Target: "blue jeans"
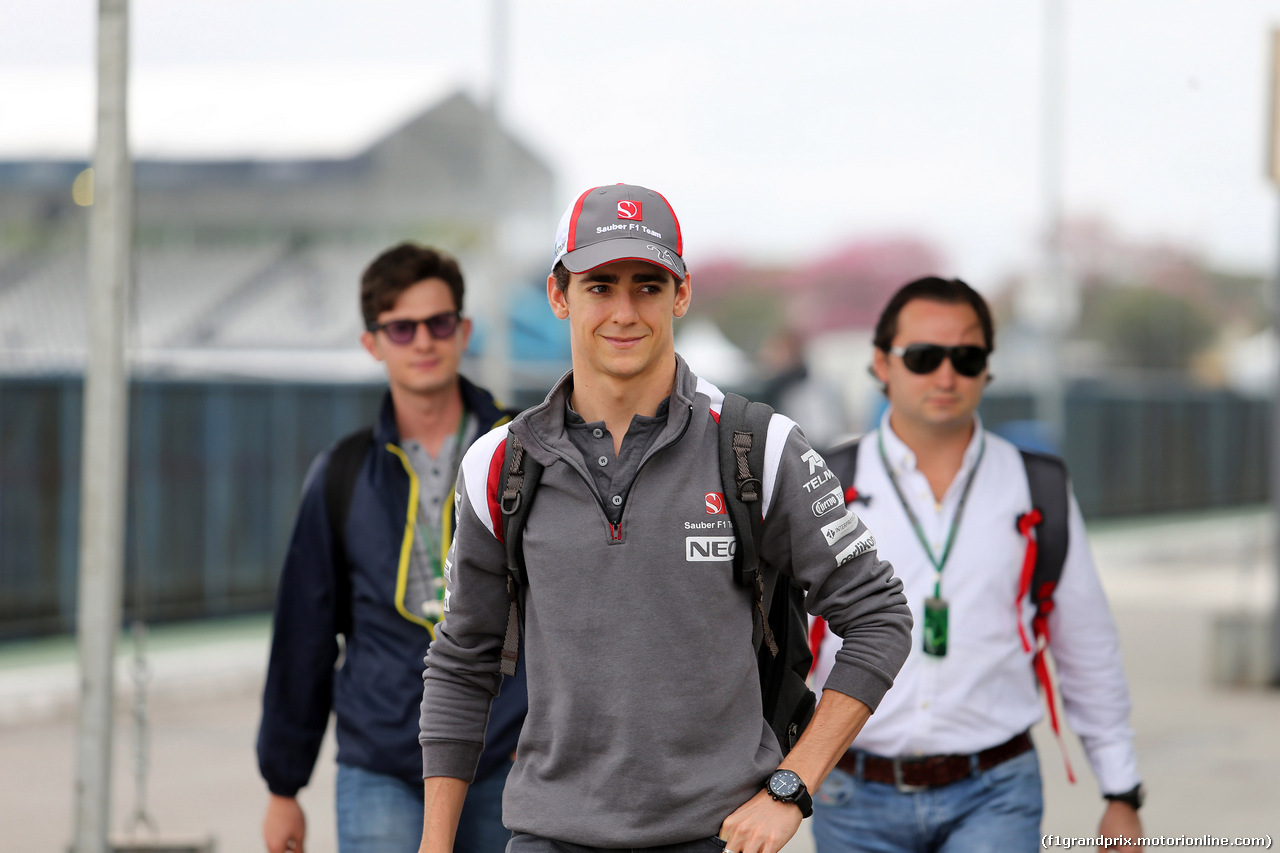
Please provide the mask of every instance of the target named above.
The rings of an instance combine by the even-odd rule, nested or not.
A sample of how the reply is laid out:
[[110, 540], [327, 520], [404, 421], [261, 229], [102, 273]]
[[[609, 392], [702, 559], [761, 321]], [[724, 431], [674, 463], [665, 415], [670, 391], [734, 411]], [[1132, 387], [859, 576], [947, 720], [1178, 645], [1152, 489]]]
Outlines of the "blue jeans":
[[906, 794], [887, 784], [866, 782], [839, 769], [834, 769], [815, 796], [813, 832], [817, 853], [1017, 853], [1031, 853], [1040, 849], [1040, 827], [1043, 805], [1038, 758], [1033, 750], [951, 785]]
[[[423, 826], [423, 785], [414, 785], [395, 777], [339, 763], [336, 784], [336, 802], [338, 847], [339, 853], [415, 853], [420, 845]], [[460, 820], [454, 849], [456, 853], [502, 853], [512, 834], [502, 825], [502, 794], [511, 764], [509, 762], [469, 787]]]

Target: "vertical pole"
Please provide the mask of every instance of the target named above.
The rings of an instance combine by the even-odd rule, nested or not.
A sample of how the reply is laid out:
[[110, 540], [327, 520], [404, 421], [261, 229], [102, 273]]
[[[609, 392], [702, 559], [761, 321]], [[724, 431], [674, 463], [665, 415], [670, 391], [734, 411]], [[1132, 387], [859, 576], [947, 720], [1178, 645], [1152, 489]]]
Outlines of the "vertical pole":
[[[1273, 377], [1270, 448], [1270, 500], [1272, 509], [1273, 539], [1272, 561], [1280, 579], [1280, 365], [1273, 365], [1274, 373]], [[1270, 630], [1269, 655], [1269, 686], [1280, 688], [1280, 593], [1272, 608]], [[1274, 339], [1280, 344], [1280, 255], [1278, 255], [1276, 269], [1273, 274], [1271, 297], [1272, 331]], [[1273, 68], [1280, 70], [1280, 31], [1274, 31], [1273, 36]], [[1280, 93], [1280, 73], [1277, 72], [1275, 85]]]
[[1042, 336], [1044, 368], [1040, 373], [1035, 399], [1036, 418], [1051, 429], [1055, 442], [1065, 442], [1065, 384], [1061, 362], [1063, 334], [1065, 330], [1064, 311], [1068, 304], [1061, 238], [1063, 181], [1065, 15], [1062, 0], [1044, 0], [1042, 44], [1042, 106], [1040, 191], [1042, 208], [1043, 248], [1034, 309], [1035, 322]]
[[99, 0], [97, 141], [94, 157], [94, 198], [90, 213], [89, 255], [88, 348], [85, 371], [78, 623], [80, 691], [75, 804], [75, 853], [106, 853], [110, 810], [114, 652], [122, 608], [127, 402], [127, 381], [124, 346], [127, 295], [132, 273], [132, 175], [127, 139], [128, 0]]
[[[1280, 186], [1280, 29], [1272, 29], [1271, 40], [1267, 166], [1268, 176], [1275, 185]], [[1274, 396], [1271, 421], [1270, 468], [1270, 492], [1274, 525], [1273, 556], [1278, 574], [1280, 574], [1280, 365], [1275, 365], [1277, 369], [1272, 392]], [[1270, 683], [1280, 688], [1280, 600], [1273, 607], [1269, 655]], [[1272, 330], [1276, 340], [1280, 343], [1280, 254], [1278, 254], [1272, 282], [1271, 297]]]
[[486, 220], [483, 227], [485, 255], [482, 266], [485, 288], [481, 292], [485, 297], [482, 308], [489, 328], [485, 349], [483, 371], [487, 387], [505, 405], [511, 405], [512, 386], [510, 348], [509, 298], [506, 293], [508, 270], [501, 231], [505, 199], [510, 198], [501, 115], [506, 78], [508, 11], [506, 0], [491, 0], [490, 83], [487, 126], [483, 128], [483, 167], [486, 207], [482, 214]]

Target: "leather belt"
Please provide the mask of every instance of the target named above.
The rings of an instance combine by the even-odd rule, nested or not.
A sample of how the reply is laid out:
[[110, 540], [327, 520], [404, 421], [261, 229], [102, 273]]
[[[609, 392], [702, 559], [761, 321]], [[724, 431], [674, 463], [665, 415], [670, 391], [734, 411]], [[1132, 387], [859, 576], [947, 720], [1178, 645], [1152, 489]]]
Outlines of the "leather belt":
[[[902, 792], [916, 792], [949, 785], [996, 766], [1033, 749], [1033, 744], [1028, 732], [1023, 732], [1001, 744], [974, 754], [957, 754], [896, 758], [888, 758], [850, 749], [837, 763], [838, 768], [865, 781], [892, 785]], [[860, 756], [863, 767], [859, 777], [858, 768]]]

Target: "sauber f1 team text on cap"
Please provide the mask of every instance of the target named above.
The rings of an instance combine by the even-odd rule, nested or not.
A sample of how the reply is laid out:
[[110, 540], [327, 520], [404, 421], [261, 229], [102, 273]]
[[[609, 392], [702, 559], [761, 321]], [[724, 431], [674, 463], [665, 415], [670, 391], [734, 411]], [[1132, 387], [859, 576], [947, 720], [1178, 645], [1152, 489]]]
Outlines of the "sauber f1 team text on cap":
[[592, 188], [581, 194], [566, 210], [559, 223], [552, 266], [561, 261], [571, 273], [582, 273], [615, 261], [636, 260], [657, 264], [667, 269], [678, 279], [685, 277], [685, 266], [682, 256], [682, 238], [679, 223], [671, 206], [661, 194], [637, 185], [618, 184]]

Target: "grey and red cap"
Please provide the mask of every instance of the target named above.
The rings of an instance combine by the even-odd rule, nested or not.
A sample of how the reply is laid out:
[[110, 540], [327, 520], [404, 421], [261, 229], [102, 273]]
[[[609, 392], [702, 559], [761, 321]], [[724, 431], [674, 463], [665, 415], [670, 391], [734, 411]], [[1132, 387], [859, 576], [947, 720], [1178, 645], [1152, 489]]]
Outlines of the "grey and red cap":
[[571, 273], [583, 273], [609, 263], [624, 260], [639, 260], [663, 266], [679, 280], [685, 277], [680, 226], [673, 209], [664, 197], [655, 191], [635, 185], [617, 184], [592, 188], [583, 193], [565, 210], [558, 227], [552, 266], [561, 261]]

